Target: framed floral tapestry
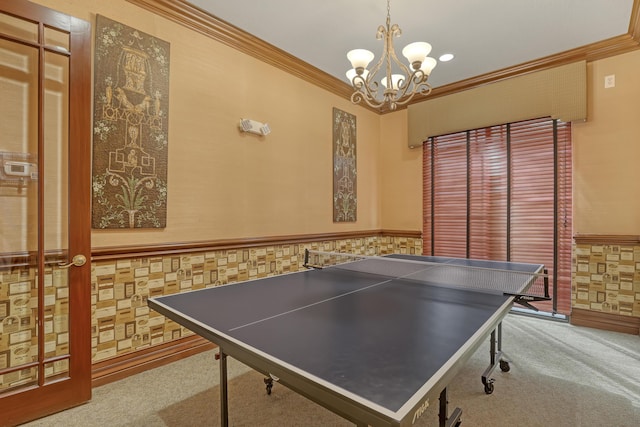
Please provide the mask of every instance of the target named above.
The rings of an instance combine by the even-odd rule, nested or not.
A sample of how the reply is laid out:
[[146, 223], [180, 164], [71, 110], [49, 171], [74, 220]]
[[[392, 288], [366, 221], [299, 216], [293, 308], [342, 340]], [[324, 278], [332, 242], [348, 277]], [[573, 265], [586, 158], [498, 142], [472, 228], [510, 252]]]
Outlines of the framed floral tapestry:
[[355, 222], [357, 218], [357, 188], [356, 149], [356, 116], [333, 107], [333, 218], [334, 222]]
[[94, 229], [135, 228], [166, 228], [169, 94], [169, 43], [99, 15], [96, 22], [94, 69], [94, 111], [92, 189], [92, 225]]

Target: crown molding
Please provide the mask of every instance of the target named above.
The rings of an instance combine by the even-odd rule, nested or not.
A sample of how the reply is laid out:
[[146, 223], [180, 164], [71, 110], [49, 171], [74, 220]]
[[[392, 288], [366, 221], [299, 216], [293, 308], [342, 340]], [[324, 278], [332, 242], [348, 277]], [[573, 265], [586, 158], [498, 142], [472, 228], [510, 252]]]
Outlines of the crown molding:
[[[274, 46], [205, 11], [190, 4], [183, 0], [126, 0], [129, 2], [195, 31], [302, 79], [343, 98], [350, 100], [352, 89], [350, 85]], [[405, 106], [399, 106], [397, 111], [431, 98], [448, 95], [513, 77], [562, 65], [583, 60], [590, 62], [640, 49], [640, 0], [634, 0], [629, 26], [628, 33], [584, 46], [470, 78], [435, 88], [428, 96], [417, 96]], [[369, 110], [382, 114], [392, 111], [385, 109], [378, 109], [364, 105], [360, 105]]]

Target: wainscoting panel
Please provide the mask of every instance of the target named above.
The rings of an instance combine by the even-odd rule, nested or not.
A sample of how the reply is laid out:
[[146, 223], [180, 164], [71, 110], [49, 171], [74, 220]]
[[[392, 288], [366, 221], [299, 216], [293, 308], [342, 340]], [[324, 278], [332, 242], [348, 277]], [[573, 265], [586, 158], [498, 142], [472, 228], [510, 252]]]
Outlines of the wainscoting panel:
[[636, 236], [605, 236], [584, 235], [575, 237], [572, 285], [572, 309], [571, 322], [575, 324], [637, 334], [640, 323], [640, 238]]

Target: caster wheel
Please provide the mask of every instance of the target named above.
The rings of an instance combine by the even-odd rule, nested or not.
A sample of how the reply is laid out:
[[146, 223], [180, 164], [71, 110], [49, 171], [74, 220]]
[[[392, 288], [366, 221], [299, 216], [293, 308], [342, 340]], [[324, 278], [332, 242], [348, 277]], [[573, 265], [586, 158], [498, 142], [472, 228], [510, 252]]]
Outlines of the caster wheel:
[[272, 391], [273, 385], [273, 380], [270, 378], [264, 378], [264, 382], [266, 386], [266, 389], [267, 395], [270, 395]]
[[494, 385], [492, 381], [488, 382], [487, 382], [484, 387], [484, 390], [486, 394], [492, 394], [494, 390]]
[[509, 362], [502, 360], [500, 360], [499, 364], [501, 371], [505, 372], [509, 372], [510, 371], [510, 367]]

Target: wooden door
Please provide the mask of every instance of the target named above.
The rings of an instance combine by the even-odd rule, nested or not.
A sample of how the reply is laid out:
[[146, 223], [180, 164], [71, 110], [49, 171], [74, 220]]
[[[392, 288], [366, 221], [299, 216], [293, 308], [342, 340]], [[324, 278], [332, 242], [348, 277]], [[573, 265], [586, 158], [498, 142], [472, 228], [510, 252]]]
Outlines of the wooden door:
[[67, 408], [89, 400], [91, 395], [90, 175], [91, 43], [89, 23], [23, 0], [0, 0], [0, 421], [0, 425], [13, 425]]

